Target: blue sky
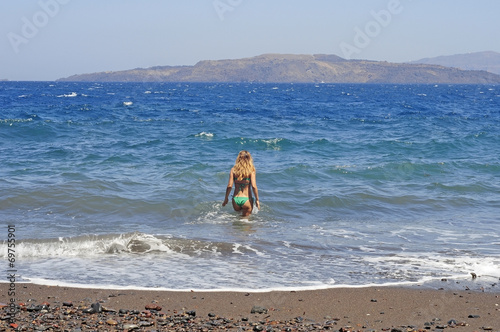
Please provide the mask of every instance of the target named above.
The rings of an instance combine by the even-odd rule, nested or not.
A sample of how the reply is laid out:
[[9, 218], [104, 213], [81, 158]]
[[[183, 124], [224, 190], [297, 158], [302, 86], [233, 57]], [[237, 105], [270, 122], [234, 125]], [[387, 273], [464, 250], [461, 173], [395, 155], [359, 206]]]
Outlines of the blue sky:
[[120, 70], [161, 65], [192, 65], [201, 60], [211, 60], [249, 57], [265, 53], [334, 54], [344, 57], [397, 62], [416, 60], [421, 58], [481, 51], [500, 51], [500, 19], [500, 0], [317, 0], [313, 1], [297, 0], [41, 0], [11, 0], [0, 3], [0, 79], [21, 80], [51, 80], [76, 74]]

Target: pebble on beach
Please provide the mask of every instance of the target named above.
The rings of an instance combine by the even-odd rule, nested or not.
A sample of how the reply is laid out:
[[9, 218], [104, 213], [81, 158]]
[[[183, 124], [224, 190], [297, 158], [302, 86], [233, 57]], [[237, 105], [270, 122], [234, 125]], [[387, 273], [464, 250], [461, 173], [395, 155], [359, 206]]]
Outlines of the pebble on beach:
[[[346, 308], [346, 296], [338, 296], [333, 302], [331, 296], [326, 297], [327, 301], [319, 305], [320, 297], [297, 296], [293, 291], [289, 293], [297, 302], [285, 301], [278, 305], [276, 301], [271, 303], [265, 296], [254, 299], [248, 294], [234, 294], [227, 298], [228, 307], [219, 301], [222, 297], [205, 305], [210, 296], [199, 296], [195, 299], [191, 296], [177, 298], [171, 295], [168, 303], [163, 303], [156, 292], [153, 300], [147, 295], [138, 296], [133, 292], [124, 295], [128, 298], [112, 298], [86, 297], [80, 300], [72, 294], [73, 302], [64, 297], [45, 296], [39, 301], [33, 298], [29, 291], [29, 298], [20, 300], [15, 305], [15, 317], [10, 316], [12, 307], [7, 303], [0, 303], [0, 331], [59, 331], [63, 332], [114, 331], [235, 331], [319, 331], [329, 330], [337, 332], [398, 331], [440, 331], [469, 326], [469, 331], [497, 331], [497, 327], [491, 319], [491, 314], [496, 313], [498, 296], [489, 301], [488, 308], [494, 309], [490, 313], [480, 308], [482, 301], [475, 300], [473, 307], [469, 295], [462, 292], [465, 299], [454, 294], [449, 297], [450, 301], [461, 300], [470, 311], [458, 316], [453, 312], [447, 317], [432, 315], [412, 325], [396, 324], [393, 315], [401, 311], [401, 306], [394, 305], [398, 297], [383, 296], [379, 292], [374, 296], [364, 297], [357, 306]], [[324, 307], [333, 310], [318, 316], [310, 317], [308, 311], [319, 310], [324, 312]], [[368, 319], [359, 319], [357, 309], [365, 305], [362, 316]], [[178, 304], [189, 300], [177, 308], [172, 308], [172, 303]], [[100, 291], [90, 291], [86, 296], [96, 294]], [[240, 309], [227, 311], [237, 305]], [[401, 323], [408, 323], [405, 316]], [[425, 301], [429, 297], [422, 297], [420, 301]], [[80, 290], [73, 294], [81, 294]]]
[[[162, 307], [156, 304], [146, 304], [143, 311], [124, 309], [106, 309], [97, 301], [88, 306], [81, 305], [76, 307], [64, 301], [60, 306], [47, 303], [39, 305], [20, 305], [16, 314], [16, 323], [5, 324], [10, 320], [4, 309], [9, 307], [4, 305], [3, 319], [0, 325], [0, 331], [6, 331], [8, 327], [21, 331], [67, 331], [72, 332], [106, 330], [106, 326], [117, 331], [168, 331], [172, 330], [187, 331], [241, 330], [264, 331], [294, 331], [327, 330], [336, 325], [339, 319], [327, 319], [322, 323], [311, 322], [299, 316], [293, 319], [279, 321], [275, 320], [267, 321], [265, 318], [254, 323], [247, 318], [236, 319], [220, 317], [214, 313], [209, 313], [206, 318], [197, 317], [195, 310], [187, 310], [183, 312], [168, 315], [161, 311]], [[268, 308], [256, 305], [251, 308], [250, 313], [260, 315], [268, 313]], [[345, 326], [338, 331], [348, 331]]]

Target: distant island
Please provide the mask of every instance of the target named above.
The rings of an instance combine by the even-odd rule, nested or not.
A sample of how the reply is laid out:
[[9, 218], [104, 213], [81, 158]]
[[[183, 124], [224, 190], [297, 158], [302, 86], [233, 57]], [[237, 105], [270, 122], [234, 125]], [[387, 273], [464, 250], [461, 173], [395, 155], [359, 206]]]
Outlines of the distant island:
[[430, 64], [440, 65], [448, 67], [452, 67], [467, 70], [483, 70], [500, 75], [500, 53], [489, 51], [479, 52], [436, 57], [430, 58], [426, 58], [411, 62], [411, 63]]
[[393, 63], [382, 61], [356, 60], [347, 60], [335, 55], [318, 54], [312, 55], [278, 54], [265, 54], [249, 58], [220, 60], [203, 60], [192, 66], [161, 66], [118, 71], [112, 71], [75, 75], [57, 80], [60, 81], [123, 82], [247, 82], [270, 83], [380, 83], [413, 84], [500, 84], [500, 76], [486, 71], [470, 70], [465, 70], [433, 64], [411, 63]]

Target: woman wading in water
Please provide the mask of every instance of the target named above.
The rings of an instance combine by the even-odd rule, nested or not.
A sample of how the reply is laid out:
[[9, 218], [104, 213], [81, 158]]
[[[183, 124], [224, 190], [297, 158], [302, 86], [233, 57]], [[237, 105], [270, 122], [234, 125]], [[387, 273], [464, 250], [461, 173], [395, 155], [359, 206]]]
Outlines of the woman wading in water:
[[258, 192], [256, 181], [256, 172], [251, 155], [248, 151], [244, 150], [239, 153], [234, 166], [230, 171], [229, 180], [227, 187], [224, 201], [222, 206], [225, 206], [228, 202], [228, 198], [234, 183], [235, 187], [232, 200], [232, 204], [235, 211], [241, 211], [243, 216], [248, 216], [252, 213], [254, 200], [253, 202], [252, 190], [255, 196], [255, 202], [258, 209], [260, 209], [260, 206]]

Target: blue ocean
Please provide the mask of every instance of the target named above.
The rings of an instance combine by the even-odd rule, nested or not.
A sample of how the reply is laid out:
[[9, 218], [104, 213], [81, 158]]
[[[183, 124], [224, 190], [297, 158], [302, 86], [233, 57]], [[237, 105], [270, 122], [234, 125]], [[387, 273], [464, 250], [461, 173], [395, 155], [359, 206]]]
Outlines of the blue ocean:
[[[0, 82], [0, 211], [3, 270], [8, 270], [7, 232], [15, 232], [15, 266], [18, 281], [67, 286], [184, 290], [241, 290], [314, 289], [347, 286], [428, 284], [499, 291], [500, 271], [500, 86], [468, 85], [386, 85], [211, 83], [116, 83]], [[261, 207], [247, 219], [232, 210], [231, 206], [222, 207], [229, 174], [240, 150], [249, 150], [255, 162]], [[471, 281], [471, 272], [479, 276]]]

